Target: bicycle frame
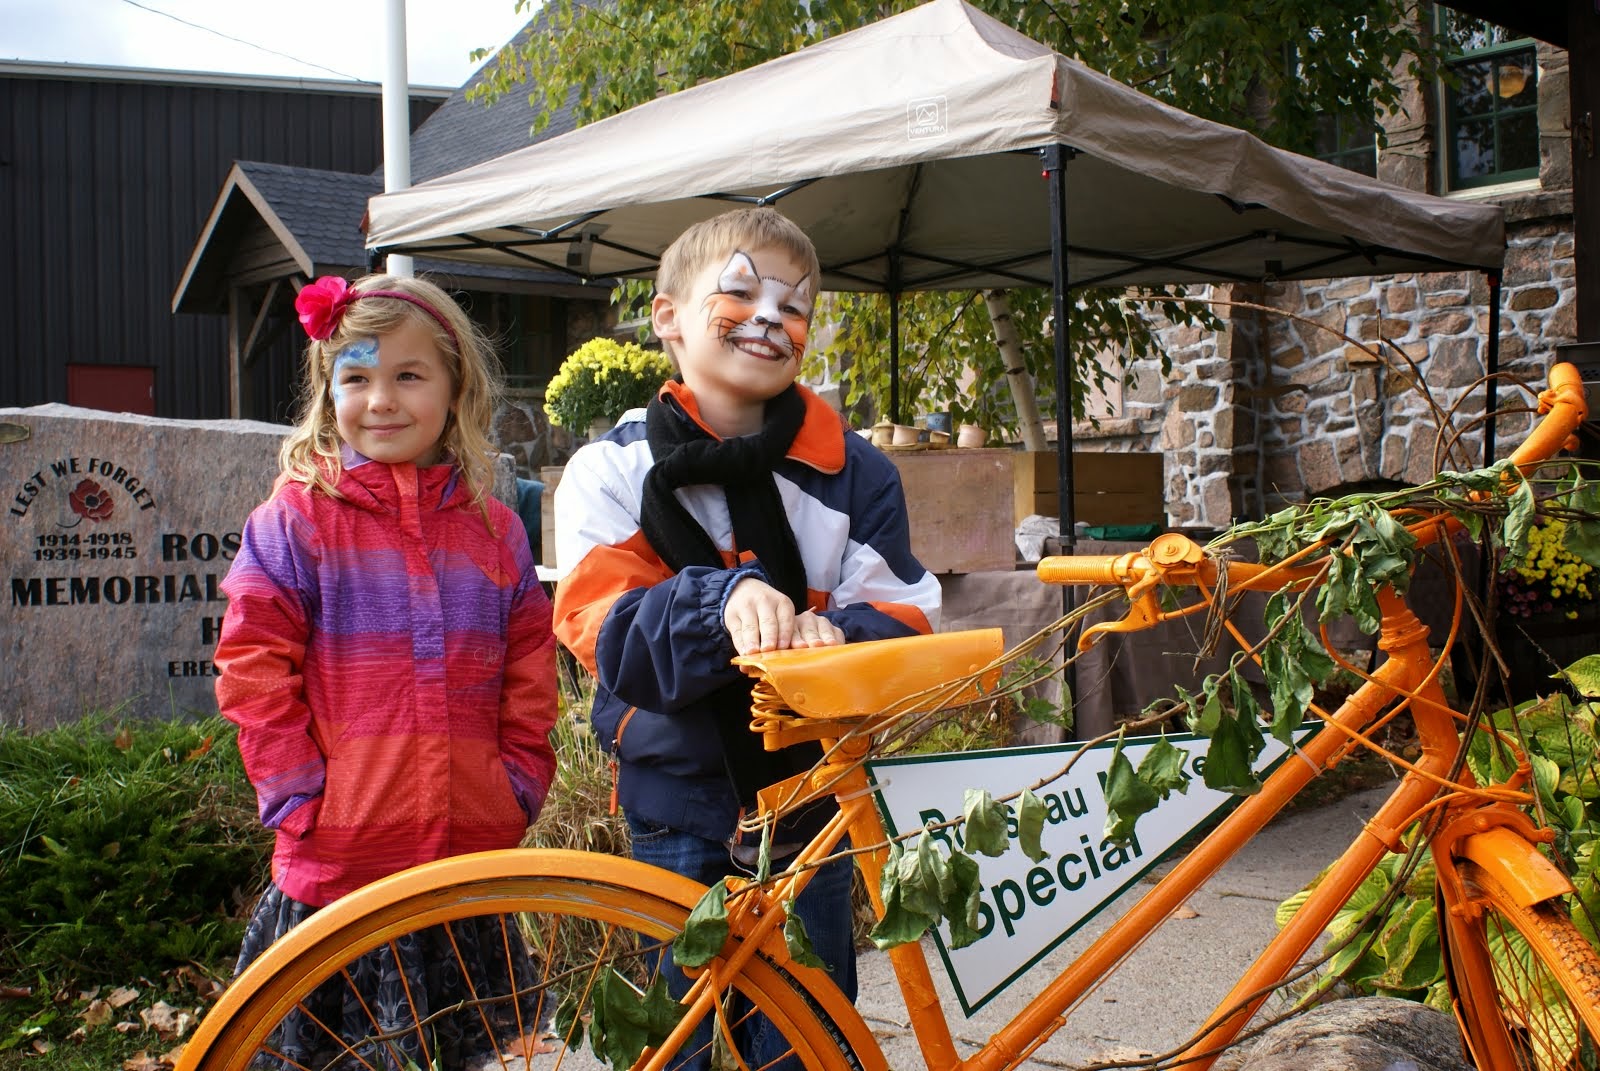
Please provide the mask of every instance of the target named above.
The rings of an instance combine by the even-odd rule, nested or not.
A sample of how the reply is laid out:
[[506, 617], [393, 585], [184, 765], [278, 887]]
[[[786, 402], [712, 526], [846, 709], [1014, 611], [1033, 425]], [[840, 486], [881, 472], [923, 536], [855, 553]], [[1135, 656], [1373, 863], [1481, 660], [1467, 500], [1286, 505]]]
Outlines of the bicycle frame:
[[[1333, 921], [1335, 915], [1387, 853], [1404, 850], [1403, 833], [1431, 813], [1429, 837], [1438, 864], [1443, 926], [1460, 926], [1474, 908], [1455, 871], [1454, 860], [1466, 857], [1492, 870], [1531, 904], [1573, 891], [1569, 882], [1534, 846], [1549, 837], [1516, 808], [1529, 798], [1518, 790], [1527, 770], [1491, 793], [1476, 792], [1458, 758], [1466, 744], [1438, 681], [1426, 627], [1391, 588], [1378, 593], [1382, 622], [1377, 644], [1389, 657], [1337, 710], [1324, 716], [1325, 727], [1267, 778], [1261, 791], [1245, 800], [1150, 890], [968, 1059], [959, 1057], [920, 943], [894, 947], [888, 953], [927, 1065], [933, 1071], [1004, 1071], [1023, 1062], [1050, 1038], [1085, 997], [1249, 841], [1308, 783], [1340, 761], [1397, 697], [1410, 706], [1423, 754], [1401, 778], [1393, 793], [1171, 1063], [1204, 1070], [1236, 1038], [1275, 986], [1287, 977]], [[728, 901], [733, 932], [744, 937], [744, 959], [759, 945], [780, 941], [781, 904], [804, 888], [809, 865], [834, 853], [848, 836], [856, 854], [879, 916], [885, 910], [879, 893], [888, 838], [862, 764], [870, 744], [869, 736], [816, 733], [829, 757], [811, 776], [810, 789], [834, 793], [840, 812], [771, 888], [750, 887]], [[1202, 560], [1193, 544], [1178, 536], [1159, 539], [1139, 563], [1144, 582], [1128, 585], [1134, 605], [1123, 627], [1146, 627], [1165, 616], [1155, 606], [1153, 588], [1163, 570], [1188, 571], [1187, 581], [1203, 587], [1218, 567]], [[1540, 424], [1513, 458], [1530, 467], [1557, 451], [1583, 416], [1582, 386], [1571, 366], [1556, 366], [1541, 410], [1565, 404], [1564, 420]], [[1047, 559], [1038, 569], [1046, 582], [1128, 583], [1133, 555], [1117, 560]], [[1315, 567], [1233, 565], [1229, 590], [1271, 590], [1315, 577]], [[688, 1001], [704, 1003], [744, 961], [738, 951], [705, 971]], [[1463, 963], [1468, 987], [1489, 993], [1488, 962]], [[1432, 516], [1412, 529], [1425, 541], [1436, 540], [1454, 524]], [[1508, 1053], [1474, 1053], [1484, 1066], [1511, 1066]], [[691, 1029], [687, 1021], [656, 1057], [674, 1051]], [[851, 1038], [871, 1035], [851, 1008]], [[883, 1063], [874, 1043], [868, 1065]]]

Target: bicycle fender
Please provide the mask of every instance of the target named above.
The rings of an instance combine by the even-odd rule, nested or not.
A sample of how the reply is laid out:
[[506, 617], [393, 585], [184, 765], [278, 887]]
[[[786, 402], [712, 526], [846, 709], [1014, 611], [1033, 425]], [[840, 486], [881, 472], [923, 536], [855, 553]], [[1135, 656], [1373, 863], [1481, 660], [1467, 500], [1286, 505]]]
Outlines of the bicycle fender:
[[1565, 876], [1538, 849], [1536, 845], [1514, 830], [1503, 827], [1495, 827], [1463, 837], [1456, 853], [1475, 863], [1491, 875], [1524, 907], [1574, 892], [1574, 888]]

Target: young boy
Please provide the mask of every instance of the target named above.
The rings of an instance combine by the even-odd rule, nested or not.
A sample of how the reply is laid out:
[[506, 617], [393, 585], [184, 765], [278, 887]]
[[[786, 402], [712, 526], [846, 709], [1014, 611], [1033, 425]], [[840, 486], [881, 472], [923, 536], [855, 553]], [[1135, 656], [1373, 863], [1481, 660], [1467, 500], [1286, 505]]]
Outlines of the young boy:
[[[597, 678], [592, 722], [618, 767], [617, 788], [637, 858], [707, 883], [752, 867], [755, 845], [734, 843], [738, 815], [753, 808], [755, 790], [811, 766], [821, 752], [801, 747], [769, 756], [749, 728], [750, 679], [729, 663], [736, 654], [933, 632], [940, 606], [940, 586], [911, 555], [904, 498], [895, 467], [814, 394], [796, 383], [820, 276], [815, 249], [800, 228], [770, 208], [732, 211], [689, 228], [664, 252], [651, 321], [679, 372], [643, 413], [635, 410], [600, 440], [579, 450], [566, 466], [555, 496], [558, 584], [555, 599], [556, 635]], [[837, 983], [854, 1000], [855, 980], [849, 901], [852, 866], [847, 859], [819, 873], [799, 900], [799, 915]], [[773, 858], [797, 849], [834, 810], [831, 799], [781, 825], [774, 838]]]

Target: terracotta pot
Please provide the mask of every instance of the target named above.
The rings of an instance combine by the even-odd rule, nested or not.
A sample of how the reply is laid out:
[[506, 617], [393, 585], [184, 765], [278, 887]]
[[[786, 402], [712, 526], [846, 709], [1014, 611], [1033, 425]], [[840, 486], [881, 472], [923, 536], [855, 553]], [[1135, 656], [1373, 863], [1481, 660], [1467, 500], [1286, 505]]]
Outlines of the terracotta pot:
[[875, 446], [882, 447], [891, 445], [893, 439], [894, 425], [886, 420], [878, 422], [871, 430], [870, 440]]
[[981, 426], [973, 424], [962, 424], [958, 431], [956, 442], [958, 447], [974, 448], [983, 446], [986, 440], [986, 432]]
[[908, 425], [894, 424], [893, 430], [892, 444], [898, 446], [917, 444], [920, 436], [920, 430], [914, 426]]

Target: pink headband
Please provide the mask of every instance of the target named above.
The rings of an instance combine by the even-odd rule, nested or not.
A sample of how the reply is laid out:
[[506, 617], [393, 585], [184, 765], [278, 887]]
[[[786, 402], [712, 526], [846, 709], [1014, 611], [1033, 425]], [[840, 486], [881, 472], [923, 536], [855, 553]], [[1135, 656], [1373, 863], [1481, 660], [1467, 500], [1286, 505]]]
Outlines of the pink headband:
[[426, 312], [444, 331], [459, 353], [460, 344], [455, 332], [441, 313], [425, 300], [412, 294], [397, 290], [383, 289], [356, 291], [350, 289], [345, 279], [335, 276], [323, 276], [303, 288], [296, 297], [295, 304], [299, 320], [310, 338], [320, 341], [329, 338], [339, 326], [348, 307], [358, 300], [370, 298], [389, 298], [404, 301]]

